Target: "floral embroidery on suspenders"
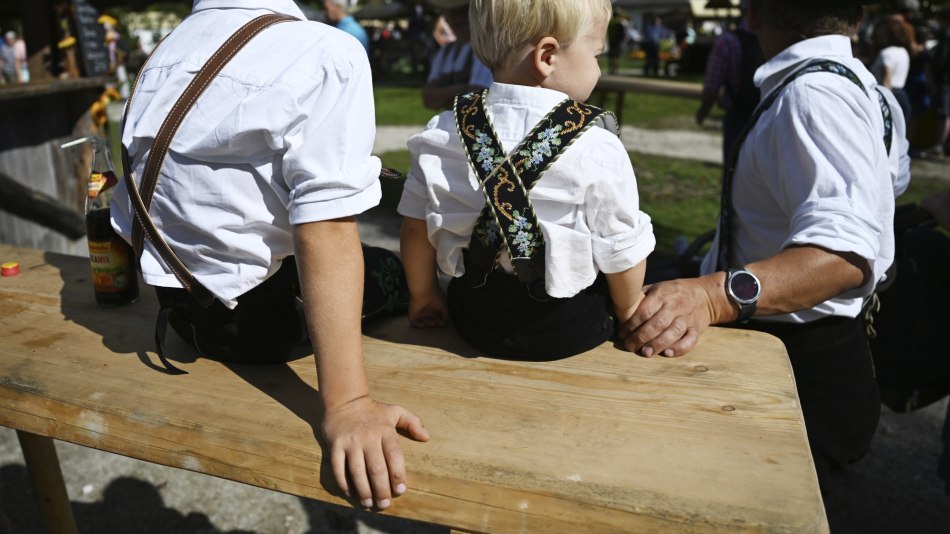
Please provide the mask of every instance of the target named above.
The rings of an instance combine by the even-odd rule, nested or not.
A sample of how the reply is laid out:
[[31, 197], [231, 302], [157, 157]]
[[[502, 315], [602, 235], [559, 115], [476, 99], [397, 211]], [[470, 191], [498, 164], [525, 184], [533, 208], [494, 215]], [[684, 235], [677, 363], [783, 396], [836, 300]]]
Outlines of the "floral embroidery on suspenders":
[[502, 250], [508, 250], [517, 278], [527, 286], [532, 297], [542, 301], [548, 298], [544, 288], [544, 258], [545, 242], [536, 216], [527, 196], [547, 168], [572, 141], [592, 125], [607, 123], [616, 131], [616, 121], [609, 112], [567, 98], [547, 114], [510, 154], [505, 154], [484, 107], [486, 91], [461, 95], [456, 98], [454, 109], [457, 130], [471, 165], [483, 187], [487, 202], [475, 225], [469, 247], [464, 251], [465, 271], [464, 280], [475, 288], [484, 285], [487, 275], [496, 268]]

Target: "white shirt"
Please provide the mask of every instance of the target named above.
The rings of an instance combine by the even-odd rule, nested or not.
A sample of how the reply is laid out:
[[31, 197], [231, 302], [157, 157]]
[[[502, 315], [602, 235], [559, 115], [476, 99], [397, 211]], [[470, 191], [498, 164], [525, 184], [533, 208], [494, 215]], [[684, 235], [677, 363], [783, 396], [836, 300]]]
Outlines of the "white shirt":
[[910, 65], [910, 57], [908, 52], [905, 48], [897, 46], [891, 46], [881, 50], [875, 60], [871, 67], [871, 71], [879, 84], [883, 84], [885, 76], [885, 67], [890, 77], [890, 87], [896, 89], [900, 89], [904, 88], [909, 71]]
[[[851, 41], [843, 36], [825, 36], [797, 42], [759, 68], [754, 79], [764, 98], [788, 76], [809, 61], [820, 58], [830, 59], [846, 65], [862, 80], [866, 93], [845, 77], [832, 73], [819, 72], [802, 75], [792, 82], [759, 119], [742, 146], [733, 182], [733, 265], [740, 266], [768, 258], [793, 245], [812, 245], [839, 252], [853, 252], [866, 260], [874, 273], [868, 283], [804, 311], [759, 319], [802, 323], [833, 315], [856, 317], [863, 303], [894, 258], [893, 218], [895, 197], [909, 181], [905, 124], [901, 113], [894, 113], [893, 147], [888, 155], [883, 142], [883, 120], [873, 76], [851, 53]], [[702, 273], [714, 272], [719, 241], [718, 234], [703, 264]], [[891, 93], [883, 88], [893, 111], [900, 111]]]
[[[650, 218], [640, 210], [636, 180], [628, 154], [616, 134], [599, 127], [592, 127], [578, 137], [547, 170], [529, 193], [529, 199], [536, 213], [545, 241], [546, 290], [553, 298], [571, 297], [592, 284], [599, 271], [606, 273], [622, 272], [644, 260], [656, 245]], [[398, 209], [401, 215], [426, 220], [429, 240], [436, 249], [439, 268], [449, 276], [458, 277], [464, 274], [462, 250], [468, 247], [475, 222], [486, 203], [482, 187], [470, 165], [458, 136], [452, 111], [446, 111], [433, 118], [424, 131], [408, 140], [412, 164]], [[505, 152], [511, 152], [541, 119], [567, 96], [553, 90], [495, 83], [489, 88], [486, 109]], [[503, 254], [502, 266], [511, 273], [510, 258]]]
[[[275, 273], [284, 257], [293, 254], [292, 225], [357, 214], [378, 204], [381, 194], [378, 179], [381, 163], [371, 155], [375, 129], [371, 74], [366, 53], [355, 38], [330, 26], [305, 20], [282, 23], [262, 31], [229, 62], [189, 112], [173, 140], [159, 178], [150, 213], [160, 231], [194, 276], [228, 307], [235, 306], [237, 297]], [[277, 12], [306, 19], [292, 0], [195, 0], [193, 13], [160, 44], [140, 75], [121, 142], [128, 147], [136, 179], [141, 179], [148, 151], [168, 111], [209, 56], [243, 24], [260, 15]], [[145, 283], [158, 286], [181, 287], [147, 240], [141, 261]], [[113, 227], [130, 240], [132, 211], [122, 180], [112, 204]]]
[[491, 71], [475, 56], [470, 43], [461, 43], [454, 41], [443, 46], [438, 50], [432, 60], [430, 71], [427, 81], [432, 82], [446, 75], [454, 73], [462, 73], [469, 69], [467, 79], [454, 82], [460, 84], [464, 84], [481, 87], [489, 87], [494, 80]]

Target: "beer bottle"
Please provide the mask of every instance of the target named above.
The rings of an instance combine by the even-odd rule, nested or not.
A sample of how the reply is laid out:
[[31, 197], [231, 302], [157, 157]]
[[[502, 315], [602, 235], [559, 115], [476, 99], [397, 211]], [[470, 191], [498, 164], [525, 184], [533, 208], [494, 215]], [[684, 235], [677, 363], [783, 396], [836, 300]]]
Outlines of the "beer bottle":
[[113, 230], [110, 220], [110, 201], [118, 180], [109, 151], [107, 140], [99, 137], [88, 137], [93, 145], [93, 161], [88, 186], [88, 193], [85, 206], [85, 219], [95, 298], [99, 305], [105, 307], [121, 306], [134, 302], [138, 297], [138, 281], [135, 267], [136, 263], [132, 247]]

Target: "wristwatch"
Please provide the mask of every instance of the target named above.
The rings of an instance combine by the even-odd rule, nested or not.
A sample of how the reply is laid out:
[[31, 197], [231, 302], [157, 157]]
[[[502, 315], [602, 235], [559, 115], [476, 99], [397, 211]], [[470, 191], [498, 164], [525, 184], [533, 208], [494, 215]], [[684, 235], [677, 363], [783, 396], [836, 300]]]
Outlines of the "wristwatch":
[[756, 276], [744, 268], [730, 269], [727, 273], [727, 277], [725, 286], [727, 295], [739, 307], [739, 313], [738, 322], [745, 322], [754, 315], [759, 297], [761, 289], [760, 283]]

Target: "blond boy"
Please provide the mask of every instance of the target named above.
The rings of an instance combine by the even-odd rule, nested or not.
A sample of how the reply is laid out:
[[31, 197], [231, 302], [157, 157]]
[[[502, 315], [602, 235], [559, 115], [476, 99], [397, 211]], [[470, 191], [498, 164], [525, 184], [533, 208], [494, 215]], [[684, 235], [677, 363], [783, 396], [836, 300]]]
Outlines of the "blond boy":
[[[614, 334], [612, 311], [621, 323], [632, 315], [641, 294], [646, 258], [656, 245], [649, 217], [640, 211], [635, 177], [628, 155], [614, 131], [591, 126], [601, 110], [583, 105], [600, 77], [599, 56], [603, 53], [611, 6], [608, 0], [519, 1], [509, 0], [471, 0], [472, 50], [492, 71], [495, 82], [486, 91], [457, 97], [455, 108], [433, 118], [423, 132], [409, 139], [412, 165], [398, 210], [404, 217], [401, 247], [411, 294], [409, 321], [415, 326], [442, 326], [450, 320], [463, 337], [482, 350], [497, 357], [543, 359], [567, 356], [596, 346]], [[526, 199], [521, 206], [499, 201], [499, 192], [518, 191], [517, 179]], [[502, 242], [486, 269], [475, 252]], [[447, 297], [439, 285], [436, 267], [451, 278]], [[531, 210], [534, 219], [519, 216]]]

